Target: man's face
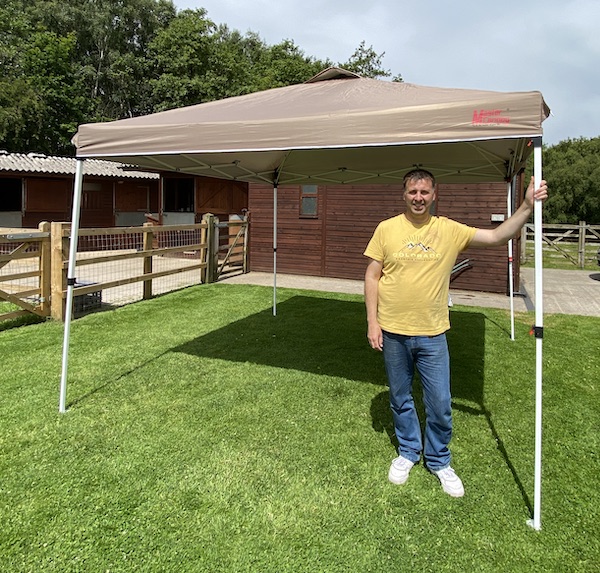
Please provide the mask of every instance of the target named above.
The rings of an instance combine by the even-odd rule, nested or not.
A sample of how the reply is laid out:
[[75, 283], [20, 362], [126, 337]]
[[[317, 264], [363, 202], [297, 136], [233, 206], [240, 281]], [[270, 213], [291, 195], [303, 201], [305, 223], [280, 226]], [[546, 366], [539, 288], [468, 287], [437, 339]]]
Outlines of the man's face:
[[426, 220], [429, 216], [429, 210], [436, 197], [435, 190], [430, 179], [412, 179], [407, 181], [403, 197], [407, 206], [407, 214], [411, 219], [418, 220]]

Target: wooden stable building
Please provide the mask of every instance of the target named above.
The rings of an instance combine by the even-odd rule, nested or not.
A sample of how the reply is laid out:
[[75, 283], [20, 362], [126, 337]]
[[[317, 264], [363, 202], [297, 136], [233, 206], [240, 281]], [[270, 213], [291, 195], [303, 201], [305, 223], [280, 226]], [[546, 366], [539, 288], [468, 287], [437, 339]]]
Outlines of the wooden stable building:
[[[245, 213], [248, 205], [248, 184], [209, 178], [188, 176], [167, 172], [161, 174], [136, 170], [114, 162], [89, 159], [85, 161], [80, 224], [81, 228], [137, 226], [149, 221], [166, 225], [199, 223], [205, 213], [211, 213], [226, 221], [230, 216]], [[71, 220], [74, 177], [77, 161], [73, 158], [50, 156], [40, 154], [11, 154], [0, 150], [0, 228], [36, 228], [41, 221], [67, 221]]]
[[[70, 221], [72, 212], [73, 185], [76, 163], [74, 158], [58, 157], [32, 153], [28, 154], [11, 154], [0, 150], [0, 228], [36, 228], [41, 221]], [[113, 162], [97, 160], [85, 160], [80, 226], [85, 228], [142, 225], [146, 219], [145, 214], [158, 209], [159, 174], [135, 171]]]
[[218, 217], [220, 221], [227, 221], [230, 217], [239, 218], [246, 213], [248, 206], [248, 183], [237, 181], [232, 181], [207, 177], [190, 176], [168, 172], [162, 172], [161, 183], [162, 209], [158, 215], [158, 220], [165, 225], [200, 223], [204, 214], [210, 213]]
[[[363, 280], [367, 261], [362, 254], [378, 222], [403, 211], [402, 185], [343, 185], [278, 187], [277, 271], [286, 273]], [[507, 184], [501, 182], [463, 185], [455, 184], [439, 184], [435, 211], [437, 215], [446, 216], [472, 226], [490, 228], [505, 219], [507, 212]], [[469, 259], [469, 266], [453, 277], [452, 288], [502, 293], [508, 293], [508, 265], [507, 246], [469, 250], [460, 255], [459, 260]], [[265, 185], [251, 184], [249, 194], [250, 227], [249, 268], [254, 271], [273, 271], [273, 188]], [[519, 266], [517, 256], [514, 266], [515, 289], [518, 289]]]

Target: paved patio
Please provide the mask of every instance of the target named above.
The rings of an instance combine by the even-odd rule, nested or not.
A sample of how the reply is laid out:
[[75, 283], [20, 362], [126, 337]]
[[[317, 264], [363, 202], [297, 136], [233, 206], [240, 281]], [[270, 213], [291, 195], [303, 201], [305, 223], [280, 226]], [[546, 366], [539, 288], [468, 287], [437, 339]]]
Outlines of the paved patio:
[[[600, 317], [600, 267], [598, 272], [579, 270], [567, 270], [543, 269], [544, 313], [574, 314]], [[363, 281], [296, 275], [277, 274], [277, 286], [331, 292], [341, 292], [353, 294], [363, 294]], [[451, 296], [454, 304], [495, 308], [510, 309], [510, 299], [507, 295], [451, 289]], [[514, 297], [514, 308], [516, 312], [534, 311], [535, 305], [535, 283], [534, 270], [529, 268], [521, 268], [521, 289], [519, 294]], [[222, 282], [244, 284], [273, 285], [273, 273], [251, 272], [244, 275], [239, 275], [228, 278]]]

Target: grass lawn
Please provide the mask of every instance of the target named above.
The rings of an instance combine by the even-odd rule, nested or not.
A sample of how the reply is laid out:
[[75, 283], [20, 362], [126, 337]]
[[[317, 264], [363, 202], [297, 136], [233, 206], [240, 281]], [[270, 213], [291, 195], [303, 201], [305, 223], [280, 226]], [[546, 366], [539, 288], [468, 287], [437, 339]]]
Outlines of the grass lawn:
[[49, 321], [0, 331], [0, 571], [16, 572], [392, 572], [493, 572], [598, 571], [600, 555], [599, 362], [600, 318], [556, 315], [545, 316], [544, 361], [544, 453], [541, 532], [528, 527], [533, 498], [535, 340], [528, 335], [532, 314], [517, 315], [516, 342], [509, 341], [507, 311], [454, 306], [449, 337], [453, 362], [454, 422], [453, 465], [465, 483], [466, 497], [454, 500], [443, 493], [436, 479], [418, 465], [405, 486], [388, 484], [387, 471], [395, 450], [381, 355], [371, 350], [366, 342], [364, 309], [361, 296], [279, 289], [278, 317], [271, 316], [271, 288], [220, 284], [192, 288], [77, 320], [72, 324], [67, 414], [57, 414], [63, 326]]

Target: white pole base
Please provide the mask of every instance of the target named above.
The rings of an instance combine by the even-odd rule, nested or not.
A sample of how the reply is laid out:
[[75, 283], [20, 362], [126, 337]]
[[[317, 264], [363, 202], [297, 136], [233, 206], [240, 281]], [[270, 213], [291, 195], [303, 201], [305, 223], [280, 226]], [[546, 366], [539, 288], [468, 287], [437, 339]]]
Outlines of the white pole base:
[[541, 530], [541, 524], [538, 523], [536, 524], [534, 519], [528, 519], [527, 521], [527, 525], [534, 529], [534, 530], [539, 531]]

